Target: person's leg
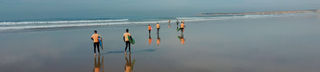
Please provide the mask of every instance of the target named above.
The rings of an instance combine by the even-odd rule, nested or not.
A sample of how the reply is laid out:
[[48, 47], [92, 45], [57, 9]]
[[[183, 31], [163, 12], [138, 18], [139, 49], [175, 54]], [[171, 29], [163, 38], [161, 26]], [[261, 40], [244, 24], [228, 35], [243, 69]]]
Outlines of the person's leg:
[[100, 45], [99, 41], [97, 44], [97, 49], [99, 54], [100, 52], [99, 48], [101, 47], [99, 47]]
[[184, 28], [181, 28], [181, 32], [184, 32]]
[[157, 28], [157, 34], [159, 34], [159, 28]]
[[129, 52], [131, 52], [131, 45], [128, 41], [129, 48]]
[[96, 52], [96, 43], [94, 43], [94, 50], [93, 48], [95, 54]]
[[126, 40], [125, 45], [126, 43], [125, 52], [127, 51], [128, 43]]

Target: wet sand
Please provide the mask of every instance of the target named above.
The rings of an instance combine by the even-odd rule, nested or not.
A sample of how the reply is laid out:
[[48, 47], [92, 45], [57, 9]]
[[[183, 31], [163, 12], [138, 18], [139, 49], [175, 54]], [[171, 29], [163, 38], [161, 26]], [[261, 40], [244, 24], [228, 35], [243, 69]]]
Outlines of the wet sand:
[[[150, 45], [147, 29], [147, 24], [131, 25], [124, 25], [110, 26], [91, 28], [83, 28], [54, 30], [50, 30], [6, 33], [0, 33], [0, 72], [92, 72], [96, 71], [113, 72], [123, 72], [126, 70], [132, 70], [135, 72], [315, 72], [319, 71], [320, 61], [320, 43], [320, 15], [308, 14], [304, 15], [296, 15], [290, 16], [243, 19], [239, 19], [193, 22], [185, 22], [186, 27], [182, 37], [181, 32], [177, 32], [174, 20], [169, 29], [167, 23], [162, 23], [159, 35], [157, 37], [155, 24], [152, 25], [153, 29], [151, 36], [152, 40]], [[104, 37], [104, 49], [100, 55], [94, 57], [91, 38], [90, 37], [95, 29]], [[131, 33], [137, 42], [133, 47], [132, 53], [124, 54], [124, 42], [122, 42], [122, 35], [125, 31], [125, 28], [129, 28]], [[157, 46], [157, 39], [161, 41]], [[184, 40], [184, 44], [180, 41]]]

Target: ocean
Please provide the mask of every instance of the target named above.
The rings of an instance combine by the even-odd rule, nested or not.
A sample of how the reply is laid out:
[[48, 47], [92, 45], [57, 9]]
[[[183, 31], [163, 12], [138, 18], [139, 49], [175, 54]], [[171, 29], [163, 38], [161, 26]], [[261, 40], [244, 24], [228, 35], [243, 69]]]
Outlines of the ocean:
[[171, 23], [176, 23], [176, 21], [182, 22], [181, 21], [183, 20], [187, 22], [205, 21], [214, 20], [223, 20], [238, 19], [257, 18], [266, 17], [285, 16], [291, 15], [292, 14], [288, 14], [284, 15], [249, 15], [223, 16], [195, 16], [167, 17], [120, 17], [100, 18], [51, 18], [45, 19], [47, 18], [39, 19], [23, 19], [15, 20], [1, 21], [0, 19], [0, 32], [14, 31], [33, 30], [40, 30], [38, 29], [44, 30], [48, 29], [52, 30], [53, 29], [57, 29], [59, 30], [60, 28], [67, 29], [75, 28], [88, 27], [102, 27], [112, 25], [118, 25], [131, 24], [129, 25], [136, 24], [145, 24], [168, 23], [168, 20], [171, 20]]

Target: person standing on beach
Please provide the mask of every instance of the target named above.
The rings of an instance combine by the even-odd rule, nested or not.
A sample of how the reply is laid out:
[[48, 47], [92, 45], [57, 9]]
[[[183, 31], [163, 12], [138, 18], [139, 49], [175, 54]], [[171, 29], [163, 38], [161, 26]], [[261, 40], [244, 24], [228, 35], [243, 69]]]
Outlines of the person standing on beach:
[[168, 21], [169, 25], [171, 22], [170, 18]]
[[129, 48], [130, 53], [131, 51], [131, 50], [129, 38], [129, 36], [131, 40], [132, 37], [130, 33], [129, 34], [129, 29], [126, 29], [126, 31], [123, 35], [123, 39], [126, 45], [125, 50], [125, 54], [127, 51], [128, 46]]
[[150, 23], [148, 26], [149, 35], [150, 37], [152, 27], [151, 27]]
[[91, 37], [92, 41], [93, 39], [94, 47], [94, 53], [96, 56], [96, 50], [100, 53], [99, 47], [100, 45], [99, 40], [100, 36], [97, 32], [97, 30], [94, 30], [94, 33]]
[[159, 32], [160, 26], [158, 22], [156, 25], [157, 31], [158, 34]]
[[184, 26], [185, 28], [184, 22], [180, 24], [180, 28], [183, 33], [184, 30]]

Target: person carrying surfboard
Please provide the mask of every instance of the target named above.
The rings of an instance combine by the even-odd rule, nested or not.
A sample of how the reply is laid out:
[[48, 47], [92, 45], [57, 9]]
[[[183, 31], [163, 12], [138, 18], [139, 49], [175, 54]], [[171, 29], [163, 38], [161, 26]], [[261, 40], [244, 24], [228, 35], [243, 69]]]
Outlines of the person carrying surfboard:
[[133, 44], [134, 43], [131, 35], [129, 32], [129, 29], [126, 29], [126, 31], [123, 35], [123, 39], [126, 45], [125, 50], [125, 54], [127, 51], [128, 46], [129, 48], [129, 52], [131, 52], [131, 46], [130, 48], [131, 42]]
[[100, 53], [99, 47], [100, 45], [99, 40], [100, 36], [97, 32], [97, 30], [94, 30], [94, 34], [91, 36], [91, 40], [93, 40], [94, 46], [94, 53], [96, 56], [96, 50]]

